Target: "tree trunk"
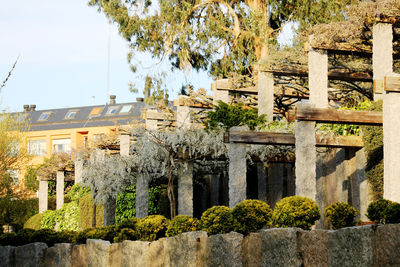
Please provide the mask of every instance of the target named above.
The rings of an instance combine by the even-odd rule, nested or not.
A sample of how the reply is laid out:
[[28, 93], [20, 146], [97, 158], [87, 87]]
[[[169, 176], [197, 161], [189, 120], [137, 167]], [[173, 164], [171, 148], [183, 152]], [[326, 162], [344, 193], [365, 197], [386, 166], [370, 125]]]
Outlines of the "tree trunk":
[[95, 228], [96, 226], [96, 214], [97, 206], [94, 202], [93, 204], [93, 208], [92, 221], [92, 228]]
[[170, 204], [170, 215], [172, 220], [176, 215], [176, 206], [174, 188], [174, 184], [172, 168], [172, 164], [171, 162], [172, 158], [170, 155], [168, 158], [168, 188], [167, 186], [168, 197]]

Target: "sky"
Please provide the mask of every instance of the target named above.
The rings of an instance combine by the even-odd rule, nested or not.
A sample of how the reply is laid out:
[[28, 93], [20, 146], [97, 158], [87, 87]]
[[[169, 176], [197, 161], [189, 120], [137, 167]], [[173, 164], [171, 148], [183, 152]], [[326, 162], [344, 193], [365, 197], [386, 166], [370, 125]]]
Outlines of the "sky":
[[[149, 72], [169, 71], [166, 64], [157, 65], [151, 58], [141, 55], [135, 59], [143, 63], [144, 71], [134, 75], [130, 70], [126, 58], [128, 51], [128, 43], [120, 36], [116, 25], [109, 25], [108, 21], [102, 13], [97, 12], [96, 8], [87, 6], [87, 0], [0, 0], [1, 5], [0, 14], [0, 83], [5, 79], [14, 62], [18, 58], [17, 64], [9, 80], [0, 93], [0, 111], [4, 110], [13, 112], [22, 111], [24, 104], [36, 104], [37, 110], [105, 104], [108, 99], [108, 87], [111, 94], [116, 95], [119, 103], [136, 101], [136, 97], [141, 97], [144, 84], [144, 76]], [[176, 89], [170, 93], [170, 99], [176, 98], [177, 90], [182, 84], [189, 82], [196, 88], [205, 88], [209, 90], [212, 80], [206, 73], [198, 73], [194, 71], [188, 74], [178, 73], [169, 73], [166, 80], [167, 87]], [[131, 81], [139, 89], [139, 93], [130, 93], [128, 85]], [[110, 53], [108, 58], [108, 46]], [[108, 61], [110, 67], [108, 72]]]

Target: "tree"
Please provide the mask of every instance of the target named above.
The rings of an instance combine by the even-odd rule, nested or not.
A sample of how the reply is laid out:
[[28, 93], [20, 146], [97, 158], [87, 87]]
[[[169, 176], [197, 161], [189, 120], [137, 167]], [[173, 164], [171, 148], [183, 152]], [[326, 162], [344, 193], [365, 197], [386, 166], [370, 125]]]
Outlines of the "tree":
[[344, 10], [347, 5], [358, 0], [339, 0], [335, 1], [325, 0], [247, 0], [243, 1], [205, 0], [168, 0], [162, 1], [140, 0], [90, 0], [88, 5], [95, 6], [119, 26], [119, 32], [129, 43], [132, 49], [127, 58], [131, 63], [136, 51], [149, 52], [154, 58], [162, 60], [168, 57], [173, 68], [205, 70], [215, 77], [228, 77], [233, 73], [245, 75], [254, 75], [257, 69], [255, 65], [268, 59], [270, 45], [276, 42], [276, 38], [282, 26], [291, 21], [300, 22], [300, 29], [318, 23], [342, 20], [345, 16]]

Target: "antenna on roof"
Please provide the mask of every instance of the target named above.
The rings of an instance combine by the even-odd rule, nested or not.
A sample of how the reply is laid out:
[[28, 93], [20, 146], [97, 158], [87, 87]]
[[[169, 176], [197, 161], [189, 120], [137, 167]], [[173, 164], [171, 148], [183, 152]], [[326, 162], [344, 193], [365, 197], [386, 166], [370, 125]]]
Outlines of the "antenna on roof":
[[92, 96], [92, 105], [95, 105], [95, 96]]

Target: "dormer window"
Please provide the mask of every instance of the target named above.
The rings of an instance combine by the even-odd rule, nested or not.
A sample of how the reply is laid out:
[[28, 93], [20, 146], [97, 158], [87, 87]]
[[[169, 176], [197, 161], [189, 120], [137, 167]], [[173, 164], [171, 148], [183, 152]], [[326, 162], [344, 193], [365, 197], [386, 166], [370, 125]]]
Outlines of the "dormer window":
[[74, 119], [76, 116], [78, 112], [78, 110], [70, 110], [70, 112], [69, 110], [64, 118], [65, 119]]
[[119, 114], [127, 114], [131, 112], [133, 105], [126, 105], [122, 106], [121, 110], [120, 110]]
[[102, 107], [95, 107], [97, 108], [93, 108], [90, 113], [89, 116], [90, 117], [95, 117], [99, 116], [103, 109]]
[[118, 107], [119, 106], [112, 106], [108, 108], [106, 115], [115, 115], [117, 113]]
[[40, 116], [38, 120], [39, 121], [47, 121], [50, 117], [52, 113], [53, 112], [43, 112]]

